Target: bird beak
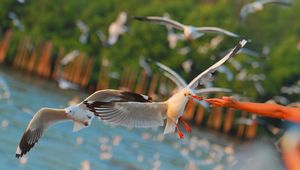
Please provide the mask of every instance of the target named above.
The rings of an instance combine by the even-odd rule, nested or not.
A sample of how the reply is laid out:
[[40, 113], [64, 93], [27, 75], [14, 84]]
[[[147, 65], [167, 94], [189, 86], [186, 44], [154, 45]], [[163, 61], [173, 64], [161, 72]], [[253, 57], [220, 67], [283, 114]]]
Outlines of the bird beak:
[[63, 113], [65, 114], [63, 115], [68, 116], [68, 113], [66, 112]]
[[195, 95], [189, 93], [189, 96], [195, 99], [200, 101], [203, 100], [203, 97]]

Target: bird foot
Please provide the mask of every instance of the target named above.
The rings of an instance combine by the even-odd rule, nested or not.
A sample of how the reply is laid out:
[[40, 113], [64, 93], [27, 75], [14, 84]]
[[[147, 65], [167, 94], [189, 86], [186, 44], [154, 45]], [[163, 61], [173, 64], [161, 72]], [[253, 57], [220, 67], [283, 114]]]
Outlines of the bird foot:
[[178, 135], [180, 139], [183, 139], [184, 138], [184, 134], [180, 131], [178, 131]]
[[176, 122], [176, 127], [178, 134], [179, 138], [182, 139], [184, 138], [184, 135], [179, 128], [177, 123]]
[[179, 118], [180, 122], [182, 122], [184, 125], [186, 130], [190, 133], [192, 132], [192, 130], [190, 126], [184, 121], [182, 117]]

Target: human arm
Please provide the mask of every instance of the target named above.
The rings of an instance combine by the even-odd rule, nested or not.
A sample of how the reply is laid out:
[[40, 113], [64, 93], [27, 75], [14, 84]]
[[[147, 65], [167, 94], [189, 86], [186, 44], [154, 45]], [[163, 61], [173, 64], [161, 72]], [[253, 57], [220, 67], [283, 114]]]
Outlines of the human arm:
[[227, 97], [225, 96], [220, 99], [218, 98], [214, 98], [206, 99], [206, 102], [215, 107], [228, 107], [253, 113], [263, 116], [281, 119], [288, 120], [293, 122], [300, 123], [300, 108], [295, 108], [282, 106], [277, 104], [259, 103], [245, 102], [241, 102], [236, 100], [232, 97]]

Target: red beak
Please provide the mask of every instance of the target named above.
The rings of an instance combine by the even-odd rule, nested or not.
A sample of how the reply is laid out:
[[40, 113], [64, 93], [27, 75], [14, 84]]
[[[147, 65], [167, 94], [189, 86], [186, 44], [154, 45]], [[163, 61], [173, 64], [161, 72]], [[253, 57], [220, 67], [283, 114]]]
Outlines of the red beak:
[[191, 95], [191, 97], [195, 99], [200, 101], [203, 100], [203, 97], [202, 97], [195, 95]]

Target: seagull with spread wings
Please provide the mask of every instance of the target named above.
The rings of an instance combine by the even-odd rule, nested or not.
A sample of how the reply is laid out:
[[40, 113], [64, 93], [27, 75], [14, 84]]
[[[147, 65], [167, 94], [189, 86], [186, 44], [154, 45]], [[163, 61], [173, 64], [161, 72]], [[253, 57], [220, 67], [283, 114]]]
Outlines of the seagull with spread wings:
[[197, 100], [202, 100], [200, 96], [195, 95], [194, 90], [199, 84], [205, 83], [211, 79], [213, 73], [230, 58], [235, 55], [237, 51], [248, 42], [245, 40], [241, 40], [238, 45], [234, 48], [224, 57], [216, 63], [201, 73], [188, 84], [181, 88], [181, 90], [172, 96], [167, 101], [161, 102], [152, 102], [143, 98], [139, 97], [127, 99], [127, 97], [122, 97], [122, 91], [116, 91], [118, 90], [110, 91], [104, 90], [96, 92], [86, 99], [76, 107], [84, 108], [86, 107], [105, 122], [109, 122], [114, 125], [119, 125], [127, 127], [143, 128], [163, 126], [165, 118], [166, 120], [166, 124], [164, 134], [173, 133], [176, 128], [180, 138], [185, 137], [178, 127], [178, 120], [183, 123], [187, 131], [191, 130], [187, 124], [181, 117], [189, 98], [193, 98]]
[[127, 127], [133, 127], [142, 128], [163, 126], [165, 118], [167, 121], [164, 133], [165, 134], [174, 132], [176, 128], [181, 139], [183, 138], [183, 134], [178, 127], [178, 119], [183, 123], [188, 131], [190, 131], [190, 127], [185, 123], [181, 117], [184, 111], [185, 106], [190, 97], [200, 100], [202, 99], [195, 95], [193, 91], [197, 86], [209, 80], [213, 72], [235, 54], [242, 47], [248, 42], [242, 39], [236, 47], [229, 52], [226, 56], [193, 79], [187, 86], [164, 102], [152, 102], [150, 97], [136, 93], [117, 90], [112, 90], [108, 89], [95, 92], [79, 104], [62, 109], [44, 108], [41, 109], [37, 112], [29, 123], [20, 141], [16, 151], [16, 157], [19, 158], [26, 154], [39, 140], [47, 128], [55, 123], [68, 120], [73, 120], [74, 124], [73, 131], [77, 131], [90, 125], [93, 118], [97, 116], [105, 122], [109, 122], [115, 125], [121, 125]]
[[243, 6], [240, 12], [240, 17], [241, 21], [244, 21], [246, 18], [250, 13], [255, 13], [253, 12], [259, 11], [263, 9], [264, 5], [269, 4], [274, 4], [286, 6], [291, 6], [291, 3], [289, 1], [283, 0], [261, 0], [263, 1], [258, 1], [247, 4]]
[[44, 132], [47, 128], [55, 123], [61, 122], [64, 121], [71, 120], [74, 122], [73, 131], [74, 132], [79, 130], [90, 125], [94, 115], [92, 112], [84, 111], [86, 112], [74, 112], [72, 106], [71, 106], [64, 109], [46, 108], [41, 108], [33, 117], [29, 123], [20, 141], [16, 151], [16, 157], [19, 158], [26, 154], [38, 141], [42, 136]]
[[166, 25], [164, 26], [175, 28], [175, 29], [183, 31], [183, 32], [185, 39], [189, 40], [193, 40], [198, 38], [202, 36], [206, 33], [211, 33], [224, 34], [233, 37], [237, 38], [240, 37], [236, 34], [226, 30], [216, 27], [197, 27], [189, 25], [185, 25], [178, 22], [174, 20], [169, 19], [164, 17], [154, 16], [141, 17], [139, 16], [134, 16], [133, 18], [140, 21], [144, 21], [151, 22], [157, 24]]

